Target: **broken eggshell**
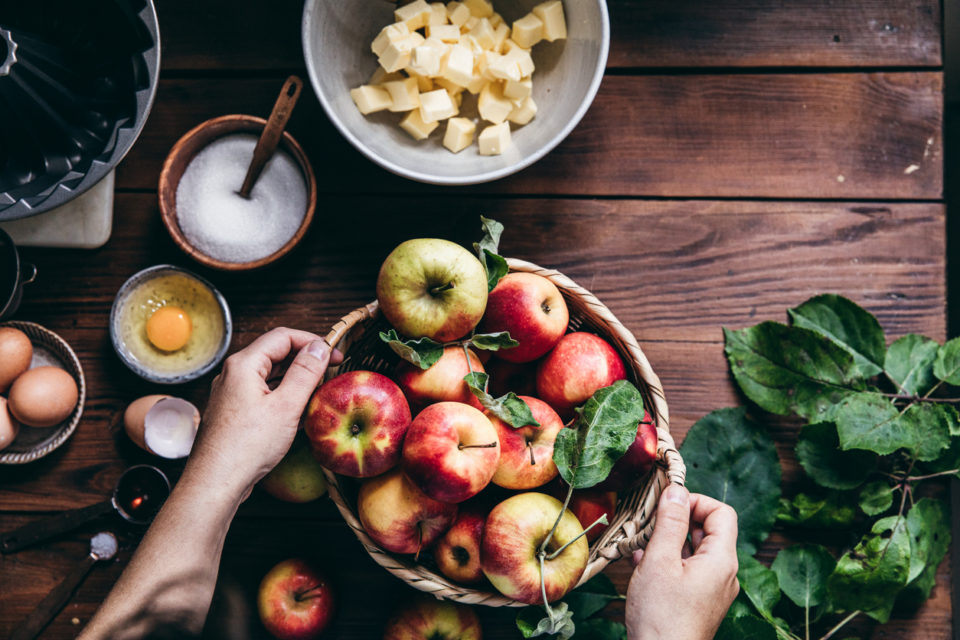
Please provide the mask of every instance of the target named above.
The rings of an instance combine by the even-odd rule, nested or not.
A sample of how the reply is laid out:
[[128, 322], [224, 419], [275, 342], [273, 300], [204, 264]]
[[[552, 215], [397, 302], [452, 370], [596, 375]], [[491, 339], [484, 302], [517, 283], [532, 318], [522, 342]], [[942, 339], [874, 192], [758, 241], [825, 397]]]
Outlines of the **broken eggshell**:
[[165, 395], [151, 395], [140, 398], [129, 405], [124, 415], [124, 427], [131, 440], [146, 451], [165, 458], [174, 459], [186, 457], [190, 453], [200, 421], [200, 413], [194, 405], [185, 400]]

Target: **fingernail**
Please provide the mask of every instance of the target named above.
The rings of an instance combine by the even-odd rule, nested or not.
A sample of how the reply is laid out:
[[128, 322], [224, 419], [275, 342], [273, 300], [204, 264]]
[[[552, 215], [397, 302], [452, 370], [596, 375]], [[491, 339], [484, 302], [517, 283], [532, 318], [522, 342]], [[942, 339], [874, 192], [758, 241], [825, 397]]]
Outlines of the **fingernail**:
[[306, 352], [310, 355], [313, 356], [322, 361], [327, 361], [329, 358], [331, 349], [328, 343], [323, 339], [312, 341], [306, 348]]
[[683, 486], [676, 484], [672, 484], [664, 491], [665, 499], [669, 502], [684, 505], [688, 503], [689, 493]]

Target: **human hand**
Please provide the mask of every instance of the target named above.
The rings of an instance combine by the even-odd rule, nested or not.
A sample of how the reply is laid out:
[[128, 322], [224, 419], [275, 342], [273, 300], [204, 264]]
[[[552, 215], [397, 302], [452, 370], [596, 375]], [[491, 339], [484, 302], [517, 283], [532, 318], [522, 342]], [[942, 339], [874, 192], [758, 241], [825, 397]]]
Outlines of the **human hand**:
[[737, 514], [731, 507], [704, 495], [690, 494], [680, 485], [672, 484], [663, 492], [658, 507], [654, 531], [645, 551], [637, 551], [634, 555], [635, 568], [628, 587], [626, 606], [626, 622], [629, 640], [711, 640], [739, 590], [736, 574], [738, 569], [736, 550], [737, 528]]
[[[208, 404], [185, 474], [198, 475], [230, 493], [245, 496], [259, 480], [279, 462], [291, 446], [297, 431], [301, 415], [315, 389], [320, 383], [329, 363], [340, 363], [342, 355], [314, 333], [278, 327], [259, 337], [248, 346], [227, 358], [220, 374], [214, 379]], [[268, 382], [282, 374], [282, 380], [273, 390]]]

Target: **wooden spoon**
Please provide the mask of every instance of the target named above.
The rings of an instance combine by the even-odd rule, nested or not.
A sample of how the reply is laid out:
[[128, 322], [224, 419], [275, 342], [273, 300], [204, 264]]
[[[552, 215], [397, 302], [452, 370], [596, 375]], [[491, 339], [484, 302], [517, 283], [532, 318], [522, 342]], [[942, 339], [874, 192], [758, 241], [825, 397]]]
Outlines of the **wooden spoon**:
[[254, 150], [252, 159], [239, 194], [243, 198], [249, 198], [251, 190], [267, 162], [274, 154], [281, 138], [284, 130], [302, 90], [302, 80], [296, 76], [290, 76], [285, 82], [282, 90], [276, 101], [268, 120]]

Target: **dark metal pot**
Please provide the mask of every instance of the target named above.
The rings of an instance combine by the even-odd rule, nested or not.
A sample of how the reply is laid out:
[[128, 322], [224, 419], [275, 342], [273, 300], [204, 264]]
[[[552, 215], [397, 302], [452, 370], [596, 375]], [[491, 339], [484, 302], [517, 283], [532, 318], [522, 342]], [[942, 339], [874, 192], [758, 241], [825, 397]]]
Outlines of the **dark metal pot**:
[[38, 272], [34, 265], [21, 262], [16, 246], [11, 238], [4, 230], [0, 229], [0, 320], [7, 318], [15, 314], [20, 304], [22, 297], [23, 286], [34, 281]]

